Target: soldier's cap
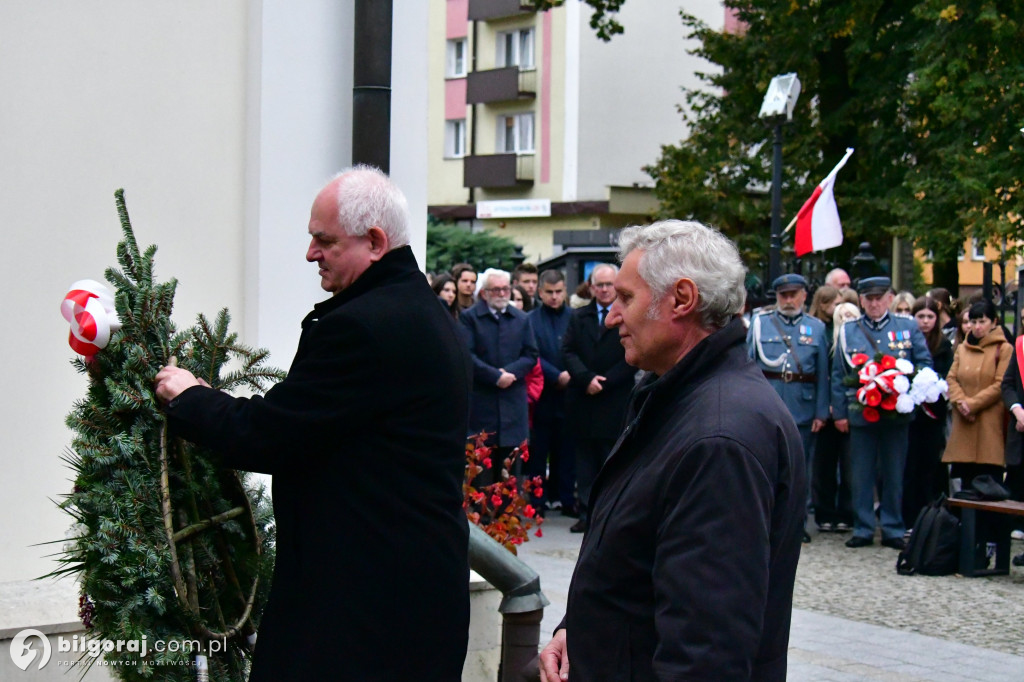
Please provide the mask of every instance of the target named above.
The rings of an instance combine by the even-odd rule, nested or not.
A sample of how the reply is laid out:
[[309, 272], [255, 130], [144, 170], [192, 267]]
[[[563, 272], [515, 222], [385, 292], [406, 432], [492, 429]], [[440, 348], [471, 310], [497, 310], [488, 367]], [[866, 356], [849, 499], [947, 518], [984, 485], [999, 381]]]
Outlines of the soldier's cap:
[[883, 294], [889, 291], [891, 287], [891, 281], [889, 277], [881, 276], [860, 278], [857, 284], [857, 294], [864, 295]]
[[777, 292], [789, 291], [808, 287], [805, 279], [802, 275], [794, 273], [785, 274], [775, 279], [772, 284], [772, 289]]

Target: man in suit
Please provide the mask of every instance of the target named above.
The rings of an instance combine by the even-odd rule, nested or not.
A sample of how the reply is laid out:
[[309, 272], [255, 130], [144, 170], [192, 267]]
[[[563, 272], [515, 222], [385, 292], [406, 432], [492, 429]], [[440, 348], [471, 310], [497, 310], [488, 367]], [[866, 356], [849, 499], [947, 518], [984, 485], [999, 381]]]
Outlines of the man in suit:
[[846, 543], [846, 547], [857, 548], [872, 545], [875, 533], [874, 492], [877, 479], [881, 479], [880, 504], [881, 545], [903, 551], [905, 527], [902, 512], [903, 479], [908, 446], [908, 430], [912, 414], [902, 415], [894, 412], [873, 421], [867, 421], [856, 397], [857, 388], [844, 383], [845, 377], [858, 374], [859, 368], [852, 363], [853, 355], [862, 354], [873, 360], [878, 353], [909, 360], [917, 367], [932, 366], [931, 354], [914, 318], [890, 314], [888, 309], [893, 297], [890, 278], [881, 276], [860, 279], [857, 288], [864, 314], [858, 319], [846, 322], [841, 329], [832, 361], [832, 410], [837, 431], [850, 434], [851, 489], [855, 518], [853, 535]]
[[589, 520], [589, 497], [594, 480], [618, 437], [636, 372], [625, 360], [625, 354], [617, 333], [605, 324], [609, 310], [616, 297], [614, 282], [618, 268], [610, 264], [600, 264], [593, 269], [589, 279], [592, 299], [589, 304], [573, 312], [563, 341], [562, 352], [570, 378], [567, 396], [567, 420], [575, 450], [580, 519], [570, 530], [575, 533], [586, 532]]
[[[544, 389], [534, 409], [530, 460], [524, 466], [524, 473], [529, 476], [549, 476], [543, 488], [548, 501], [560, 503], [564, 515], [575, 515], [575, 464], [571, 441], [568, 437], [564, 422], [565, 416], [564, 396], [570, 377], [565, 368], [562, 351], [562, 342], [572, 313], [566, 304], [565, 276], [560, 270], [547, 270], [540, 274], [539, 297], [542, 304], [528, 314], [536, 337], [544, 380]], [[544, 510], [544, 499], [538, 499], [536, 505], [539, 510]]]
[[[406, 198], [379, 170], [363, 166], [340, 173], [315, 197], [308, 226], [311, 242], [305, 258], [317, 264], [322, 288], [333, 295], [304, 318], [298, 349], [287, 377], [262, 396], [241, 399], [204, 386], [186, 370], [167, 366], [156, 375], [156, 393], [166, 404], [167, 421], [178, 435], [221, 452], [226, 466], [272, 474], [277, 537], [273, 584], [255, 650], [251, 681], [322, 679], [327, 671], [342, 670], [353, 679], [460, 679], [468, 641], [468, 536], [462, 493], [471, 366], [453, 319], [439, 306], [408, 245]], [[397, 632], [402, 632], [402, 656], [367, 656]], [[402, 608], [381, 608], [381, 594]]]
[[492, 470], [481, 474], [478, 483], [485, 485], [494, 482], [494, 477], [499, 476], [503, 461], [513, 449], [528, 441], [529, 434], [526, 377], [536, 363], [539, 354], [534, 334], [527, 315], [510, 304], [511, 290], [509, 272], [488, 268], [480, 276], [479, 301], [459, 315], [473, 364], [473, 389], [471, 398], [468, 436], [486, 432], [490, 435], [486, 444], [496, 448], [492, 458]]
[[794, 581], [799, 556], [806, 487], [799, 431], [784, 404], [746, 354], [743, 319], [745, 269], [735, 246], [720, 233], [699, 223], [669, 220], [621, 231], [619, 241], [623, 267], [615, 280], [616, 297], [606, 324], [617, 329], [627, 362], [648, 372], [633, 394], [625, 426], [592, 489], [590, 527], [584, 538], [568, 594], [566, 616], [539, 657], [545, 682], [605, 680], [785, 680]]

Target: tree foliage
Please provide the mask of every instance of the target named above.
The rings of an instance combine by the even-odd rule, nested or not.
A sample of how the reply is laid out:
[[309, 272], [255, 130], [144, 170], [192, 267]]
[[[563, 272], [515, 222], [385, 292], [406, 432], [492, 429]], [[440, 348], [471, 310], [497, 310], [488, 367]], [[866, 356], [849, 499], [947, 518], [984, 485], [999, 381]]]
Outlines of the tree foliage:
[[[211, 680], [245, 680], [253, 633], [269, 590], [274, 555], [271, 509], [262, 489], [250, 487], [239, 473], [221, 467], [215, 454], [169, 436], [152, 388], [155, 373], [173, 359], [218, 389], [246, 386], [258, 392], [283, 374], [264, 365], [268, 352], [244, 347], [229, 330], [229, 314], [223, 309], [213, 322], [200, 315], [196, 326], [178, 332], [170, 318], [177, 281], [159, 283], [153, 279], [155, 246], [139, 251], [120, 189], [116, 195], [124, 238], [116, 247], [120, 269], [107, 269], [106, 278], [115, 288], [116, 311], [123, 326], [95, 357], [73, 361], [76, 368], [90, 377], [86, 398], [76, 403], [66, 422], [76, 434], [65, 460], [75, 474], [74, 489], [59, 505], [74, 521], [70, 538], [59, 557], [60, 567], [50, 575], [76, 575], [81, 587], [80, 613], [91, 640], [148, 642], [148, 652], [119, 650], [104, 653], [111, 671], [123, 679], [193, 680], [196, 672], [191, 663], [196, 653], [208, 654]], [[203, 651], [196, 651], [185, 642], [201, 641]], [[166, 651], [156, 651], [158, 640], [168, 646]], [[224, 371], [229, 361], [236, 369]]]
[[912, 238], [939, 258], [953, 258], [966, 233], [989, 239], [1019, 231], [1021, 203], [1018, 180], [1022, 159], [1017, 128], [1024, 123], [1021, 30], [1022, 5], [1009, 0], [950, 3], [946, 0], [912, 2], [816, 0], [726, 0], [746, 28], [739, 34], [714, 31], [691, 14], [680, 13], [688, 35], [700, 42], [693, 52], [710, 63], [699, 88], [685, 90], [685, 105], [680, 108], [691, 134], [678, 144], [663, 147], [661, 157], [649, 168], [666, 216], [692, 217], [717, 225], [737, 241], [751, 265], [766, 258], [770, 207], [772, 128], [756, 117], [772, 76], [795, 71], [803, 84], [792, 122], [784, 125], [783, 217], [787, 223], [848, 147], [858, 150], [838, 177], [836, 195], [846, 238], [845, 246], [825, 255], [844, 263], [859, 241], [870, 240], [877, 249], [890, 234]]
[[426, 256], [426, 270], [430, 272], [448, 271], [457, 263], [466, 262], [478, 269], [493, 267], [510, 270], [515, 266], [516, 244], [508, 238], [488, 232], [473, 233], [463, 228], [449, 224], [428, 225]]
[[[589, 24], [599, 38], [607, 43], [615, 35], [623, 33], [624, 29], [616, 15], [626, 0], [585, 0], [586, 4], [591, 7], [592, 12]], [[530, 0], [537, 11], [545, 11], [563, 5], [566, 0]]]

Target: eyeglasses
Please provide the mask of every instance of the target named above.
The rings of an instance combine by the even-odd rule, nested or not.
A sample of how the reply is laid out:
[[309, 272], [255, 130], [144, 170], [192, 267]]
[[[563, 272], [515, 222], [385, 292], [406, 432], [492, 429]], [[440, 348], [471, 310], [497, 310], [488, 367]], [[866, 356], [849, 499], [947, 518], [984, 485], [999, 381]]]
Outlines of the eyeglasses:
[[487, 289], [490, 293], [499, 294], [505, 293], [506, 294], [511, 292], [511, 286], [504, 286], [502, 287], [492, 287]]

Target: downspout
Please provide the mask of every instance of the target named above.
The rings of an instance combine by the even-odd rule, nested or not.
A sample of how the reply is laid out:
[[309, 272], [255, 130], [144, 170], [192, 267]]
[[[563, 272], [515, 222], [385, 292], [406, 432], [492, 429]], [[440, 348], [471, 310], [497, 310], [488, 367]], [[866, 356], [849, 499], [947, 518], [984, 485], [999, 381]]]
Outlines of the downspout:
[[[476, 135], [477, 113], [477, 106], [474, 102], [470, 107], [469, 148], [469, 156], [476, 156]], [[478, 21], [474, 20], [472, 24], [471, 51], [471, 60], [470, 67], [472, 73], [477, 70]], [[468, 204], [473, 205], [475, 198], [475, 187], [468, 187]]]
[[386, 173], [390, 173], [390, 118], [392, 50], [392, 0], [355, 0], [354, 9], [352, 139], [352, 164], [368, 164], [377, 167]]
[[540, 629], [544, 607], [550, 603], [541, 591], [539, 575], [475, 524], [470, 523], [469, 554], [471, 568], [502, 593], [503, 597], [498, 610], [503, 616], [501, 663], [498, 678], [500, 682], [516, 682], [539, 679], [539, 669], [537, 664]]

